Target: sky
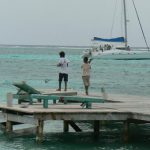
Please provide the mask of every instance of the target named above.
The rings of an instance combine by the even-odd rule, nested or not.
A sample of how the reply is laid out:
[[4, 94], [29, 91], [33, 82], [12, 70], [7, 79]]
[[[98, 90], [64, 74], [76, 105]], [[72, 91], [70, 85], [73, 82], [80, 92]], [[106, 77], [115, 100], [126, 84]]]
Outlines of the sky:
[[[91, 40], [94, 36], [106, 38], [110, 38], [111, 34], [113, 37], [118, 36], [122, 36], [123, 31], [121, 25], [121, 13], [122, 15], [120, 0], [116, 1], [117, 0], [0, 0], [0, 44], [27, 45], [57, 45], [80, 46], [86, 46], [91, 45]], [[128, 37], [129, 45], [134, 46], [145, 46], [145, 44], [142, 36], [132, 4], [132, 0], [127, 0], [127, 16], [129, 21], [128, 24]], [[134, 0], [136, 7], [138, 11], [141, 22], [148, 43], [150, 46], [150, 23], [149, 19], [150, 11], [149, 7], [150, 5], [150, 0]]]

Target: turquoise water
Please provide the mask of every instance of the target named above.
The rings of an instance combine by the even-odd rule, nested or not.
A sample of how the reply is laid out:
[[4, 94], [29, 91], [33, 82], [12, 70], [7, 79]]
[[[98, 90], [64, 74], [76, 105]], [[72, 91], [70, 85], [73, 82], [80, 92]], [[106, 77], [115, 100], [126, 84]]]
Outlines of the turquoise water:
[[[82, 61], [81, 56], [83, 48], [75, 47], [36, 47], [30, 46], [26, 47], [20, 46], [15, 47], [15, 46], [6, 47], [0, 47], [0, 92], [1, 102], [6, 101], [6, 92], [16, 92], [16, 88], [11, 84], [14, 82], [25, 81], [32, 86], [39, 89], [50, 88], [57, 88], [58, 84], [58, 73], [59, 69], [56, 67], [59, 57], [58, 53], [62, 50], [65, 51], [67, 56], [70, 61], [69, 68], [69, 81], [68, 86], [78, 91], [82, 91], [84, 92], [81, 75], [81, 67]], [[95, 140], [92, 134], [92, 129], [91, 124], [87, 123], [85, 124], [81, 123], [80, 125], [82, 129], [87, 132], [80, 134], [73, 132], [67, 134], [62, 132], [63, 126], [61, 121], [48, 122], [44, 129], [47, 134], [45, 134], [44, 141], [42, 144], [36, 144], [34, 135], [26, 136], [22, 136], [8, 137], [2, 133], [0, 133], [0, 149], [12, 149], [10, 150], [19, 149], [24, 149], [22, 150], [31, 149], [41, 149], [45, 150], [52, 149], [56, 150], [63, 149], [68, 150], [72, 149], [107, 150], [111, 149], [112, 150], [144, 150], [150, 148], [150, 130], [148, 125], [140, 125], [131, 127], [131, 137], [129, 143], [124, 143], [122, 139], [122, 124], [118, 124], [114, 123], [114, 125], [102, 126], [102, 130], [99, 139]], [[119, 94], [128, 94], [137, 95], [150, 96], [150, 60], [106, 60], [96, 59], [92, 61], [91, 83], [90, 92], [100, 92], [101, 87], [105, 88], [106, 92], [110, 93]], [[45, 80], [50, 81], [45, 84]]]

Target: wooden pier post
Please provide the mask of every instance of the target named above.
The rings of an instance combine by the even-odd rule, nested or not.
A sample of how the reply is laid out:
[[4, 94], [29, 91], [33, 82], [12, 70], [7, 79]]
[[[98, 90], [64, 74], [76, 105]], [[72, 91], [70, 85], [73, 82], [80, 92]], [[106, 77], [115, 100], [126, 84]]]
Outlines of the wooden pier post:
[[64, 120], [63, 123], [63, 130], [64, 132], [68, 132], [69, 130], [69, 125], [68, 121]]
[[6, 123], [6, 128], [5, 132], [8, 133], [12, 132], [13, 127], [12, 126], [12, 122], [7, 120]]
[[38, 124], [36, 134], [36, 140], [40, 142], [43, 141], [43, 130], [44, 124], [44, 120], [38, 120]]
[[7, 93], [7, 105], [8, 107], [12, 107], [13, 103], [13, 97], [12, 93]]
[[99, 120], [95, 120], [94, 123], [93, 127], [94, 125], [94, 137], [97, 137], [95, 138], [99, 137], [100, 124]]
[[124, 122], [124, 126], [123, 139], [125, 142], [128, 142], [129, 138], [129, 121], [127, 120], [125, 121]]

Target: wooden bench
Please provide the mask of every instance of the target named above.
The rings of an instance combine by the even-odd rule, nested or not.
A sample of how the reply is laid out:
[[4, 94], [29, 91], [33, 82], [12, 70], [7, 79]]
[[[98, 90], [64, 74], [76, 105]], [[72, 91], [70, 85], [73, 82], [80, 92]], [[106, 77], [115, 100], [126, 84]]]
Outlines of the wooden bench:
[[76, 102], [81, 103], [82, 108], [92, 108], [92, 103], [104, 103], [105, 101], [106, 100], [101, 97], [90, 97], [84, 96], [86, 97], [80, 96], [70, 96], [54, 95], [48, 95], [36, 94], [32, 94], [31, 97], [31, 99], [37, 98], [35, 99], [41, 99], [43, 102], [43, 108], [48, 108], [48, 101], [50, 100], [54, 102], [52, 103], [56, 103], [56, 100], [60, 100], [58, 101], [61, 102], [65, 104], [67, 104], [69, 102]]
[[[30, 102], [31, 105], [33, 102], [30, 96], [32, 94], [41, 94], [41, 92], [28, 85], [26, 82], [23, 81], [19, 83], [13, 83], [14, 86], [18, 88], [18, 92], [15, 94], [13, 94], [13, 98], [17, 98], [18, 99], [18, 103], [21, 104], [21, 102]], [[37, 100], [40, 101], [40, 99]]]
[[[33, 98], [30, 96], [33, 94], [46, 95], [44, 96], [49, 95], [63, 95], [61, 96], [66, 95], [77, 95], [77, 92], [72, 90], [68, 91], [60, 92], [62, 91], [52, 91], [46, 92], [37, 90], [32, 87], [25, 82], [22, 82], [18, 83], [13, 83], [14, 86], [18, 88], [18, 92], [15, 94], [13, 94], [13, 98], [19, 99], [18, 100], [18, 104], [21, 104], [23, 102], [30, 102], [28, 103], [33, 104]], [[38, 102], [41, 102], [41, 98], [39, 97], [36, 98]]]

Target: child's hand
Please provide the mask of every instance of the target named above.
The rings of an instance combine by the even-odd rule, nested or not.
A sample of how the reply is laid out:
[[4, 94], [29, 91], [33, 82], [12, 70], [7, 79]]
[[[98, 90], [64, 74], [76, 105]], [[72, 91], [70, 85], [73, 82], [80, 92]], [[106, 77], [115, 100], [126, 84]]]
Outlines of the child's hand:
[[60, 67], [62, 65], [59, 63], [58, 62], [57, 67]]
[[90, 58], [89, 61], [89, 63], [94, 59], [92, 58]]

